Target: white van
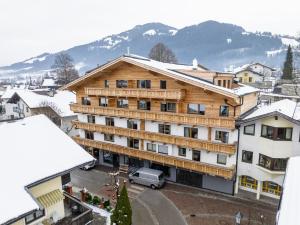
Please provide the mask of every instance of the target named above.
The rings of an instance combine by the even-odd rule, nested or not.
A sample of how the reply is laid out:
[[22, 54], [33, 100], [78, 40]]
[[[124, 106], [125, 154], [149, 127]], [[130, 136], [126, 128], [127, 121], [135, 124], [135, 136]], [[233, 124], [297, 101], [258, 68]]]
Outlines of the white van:
[[129, 182], [131, 183], [135, 183], [151, 187], [153, 189], [160, 188], [164, 185], [165, 181], [163, 172], [162, 171], [143, 167], [144, 168], [140, 168], [134, 172], [130, 174], [129, 175]]

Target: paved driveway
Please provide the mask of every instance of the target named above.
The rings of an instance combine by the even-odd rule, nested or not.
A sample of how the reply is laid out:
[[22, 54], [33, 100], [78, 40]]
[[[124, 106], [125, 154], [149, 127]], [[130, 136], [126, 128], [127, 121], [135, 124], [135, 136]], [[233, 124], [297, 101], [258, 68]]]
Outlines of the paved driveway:
[[[128, 194], [132, 204], [133, 214], [133, 225], [186, 225], [185, 220], [181, 213], [171, 201], [162, 194], [160, 190], [153, 190], [147, 187], [142, 186], [138, 185], [133, 185], [129, 183], [127, 185]], [[73, 185], [80, 188], [85, 187], [91, 192], [98, 195], [102, 196], [106, 194], [105, 190], [109, 188], [105, 185], [110, 183], [111, 181], [110, 177], [104, 172], [95, 169], [88, 171], [76, 170], [71, 173], [71, 178]]]

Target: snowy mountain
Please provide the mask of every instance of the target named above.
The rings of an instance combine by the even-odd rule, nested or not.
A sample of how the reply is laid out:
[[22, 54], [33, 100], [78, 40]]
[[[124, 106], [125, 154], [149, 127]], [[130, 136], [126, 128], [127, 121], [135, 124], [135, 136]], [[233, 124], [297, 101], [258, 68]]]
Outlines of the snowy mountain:
[[[222, 70], [232, 65], [235, 67], [255, 61], [261, 62], [273, 67], [281, 67], [285, 56], [285, 51], [290, 43], [295, 49], [300, 45], [299, 41], [292, 37], [286, 36], [273, 35], [269, 32], [258, 32], [254, 33], [245, 31], [242, 27], [231, 24], [221, 23], [214, 21], [208, 21], [195, 25], [190, 26], [179, 29], [159, 23], [150, 23], [136, 26], [132, 29], [118, 34], [111, 35], [90, 43], [64, 50], [74, 58], [76, 67], [82, 74], [88, 70], [106, 62], [127, 52], [128, 46], [131, 53], [140, 55], [147, 56], [151, 48], [158, 42], [163, 42], [174, 51], [180, 63], [191, 63], [193, 58], [197, 58], [200, 63], [209, 68], [217, 70]], [[56, 54], [45, 53], [38, 56], [8, 66], [0, 67], [0, 76], [11, 75], [25, 75], [43, 74], [51, 68]]]

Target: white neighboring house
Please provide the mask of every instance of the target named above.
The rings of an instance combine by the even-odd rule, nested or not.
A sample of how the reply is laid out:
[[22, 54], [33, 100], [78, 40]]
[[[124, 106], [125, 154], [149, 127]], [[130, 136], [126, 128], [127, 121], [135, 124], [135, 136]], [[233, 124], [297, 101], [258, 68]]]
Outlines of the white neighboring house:
[[43, 81], [42, 85], [40, 86], [43, 88], [57, 89], [61, 86], [57, 84], [56, 83], [55, 79], [51, 78], [45, 78]]
[[293, 101], [285, 99], [268, 105], [259, 107], [249, 114], [244, 116], [239, 122], [240, 126], [240, 132], [238, 156], [237, 179], [235, 191], [237, 193], [239, 188], [240, 189], [256, 193], [257, 199], [262, 195], [272, 197], [278, 199], [282, 191], [282, 186], [287, 162], [290, 157], [300, 155], [300, 105]]
[[277, 225], [298, 225], [299, 223], [299, 219], [300, 197], [300, 193], [299, 188], [300, 182], [299, 178], [300, 164], [300, 157], [291, 157], [289, 160], [284, 181], [283, 187], [283, 191], [280, 202], [279, 209], [277, 213], [277, 217], [276, 222]]
[[20, 117], [20, 115], [17, 108], [17, 104], [12, 103], [8, 103], [8, 101], [13, 95], [17, 90], [21, 90], [19, 89], [7, 89], [3, 94], [1, 97], [0, 102], [0, 103], [4, 109], [3, 113], [1, 114], [0, 115], [0, 120], [8, 120], [15, 119]]
[[18, 111], [18, 117], [21, 118], [39, 114], [44, 114], [46, 115], [65, 132], [69, 134], [70, 136], [74, 136], [78, 134], [77, 130], [73, 128], [71, 121], [77, 119], [77, 115], [70, 110], [69, 104], [76, 101], [76, 96], [72, 92], [66, 91], [58, 91], [52, 96], [40, 95], [28, 90], [17, 90], [6, 103], [11, 104], [17, 107], [16, 111]]
[[65, 134], [44, 115], [38, 115], [7, 123], [0, 124], [1, 149], [0, 154], [0, 177], [1, 181], [0, 190], [0, 224], [24, 225], [27, 224], [33, 225], [46, 224], [52, 224], [59, 220], [64, 218], [67, 214], [64, 198], [73, 199], [63, 193], [63, 187], [69, 180], [64, 180], [64, 176], [70, 173], [70, 171], [94, 161], [94, 158]]

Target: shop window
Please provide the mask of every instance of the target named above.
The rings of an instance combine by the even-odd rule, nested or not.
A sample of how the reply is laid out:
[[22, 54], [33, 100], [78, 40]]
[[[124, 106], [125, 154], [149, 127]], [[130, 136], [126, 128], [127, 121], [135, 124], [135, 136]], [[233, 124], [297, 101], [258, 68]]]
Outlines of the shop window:
[[277, 196], [280, 196], [282, 191], [282, 187], [279, 185], [273, 182], [269, 181], [264, 181], [262, 187], [262, 191], [264, 192], [273, 194]]
[[113, 164], [113, 154], [111, 152], [107, 151], [103, 151], [103, 161], [104, 163]]
[[240, 179], [240, 185], [244, 187], [249, 188], [256, 190], [257, 190], [257, 186], [258, 182], [257, 180], [251, 177], [247, 176], [241, 176]]

